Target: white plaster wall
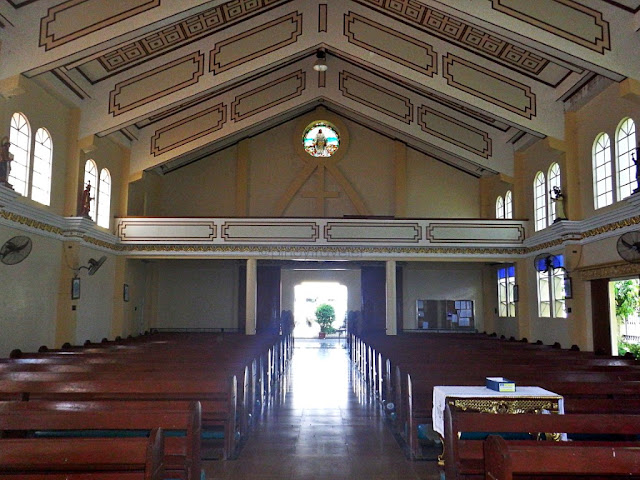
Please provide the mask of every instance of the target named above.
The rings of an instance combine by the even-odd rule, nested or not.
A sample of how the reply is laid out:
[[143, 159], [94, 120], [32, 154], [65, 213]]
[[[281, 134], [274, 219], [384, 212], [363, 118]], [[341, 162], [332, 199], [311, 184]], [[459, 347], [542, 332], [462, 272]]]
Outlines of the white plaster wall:
[[545, 344], [552, 344], [558, 341], [563, 348], [568, 348], [577, 341], [571, 338], [570, 323], [577, 321], [570, 313], [567, 318], [546, 318], [539, 317], [538, 310], [537, 273], [532, 269], [526, 273], [528, 276], [528, 297], [532, 300], [526, 304], [519, 302], [518, 309], [525, 308], [529, 309], [529, 317], [531, 320], [529, 328], [529, 335], [522, 334], [527, 337], [530, 343], [540, 340]]
[[157, 317], [152, 325], [159, 328], [237, 328], [238, 274], [238, 265], [234, 262], [207, 260], [167, 260], [158, 262], [157, 303]]
[[[104, 338], [111, 338], [111, 328], [114, 311], [114, 297], [115, 260], [113, 255], [81, 246], [78, 253], [79, 265], [88, 265], [90, 257], [98, 261], [105, 254], [107, 259], [97, 272], [90, 277], [87, 270], [83, 269], [78, 272], [81, 282], [81, 296], [77, 302], [76, 323], [76, 343], [83, 343], [87, 340], [94, 342], [100, 341]], [[122, 291], [118, 290], [118, 296]]]
[[129, 286], [130, 294], [130, 298], [129, 302], [125, 302], [125, 319], [123, 329], [123, 336], [131, 335], [135, 336], [149, 329], [149, 324], [150, 310], [146, 304], [146, 285], [149, 280], [147, 265], [139, 260], [127, 260], [126, 265], [126, 274], [125, 281]]
[[487, 331], [488, 335], [495, 332], [499, 336], [503, 335], [507, 338], [513, 337], [519, 340], [519, 334], [518, 321], [517, 317], [513, 318], [499, 317], [497, 315], [494, 321], [496, 326], [495, 330]]
[[570, 332], [570, 318], [538, 318], [533, 324], [531, 330], [532, 334], [532, 338], [528, 338], [530, 342], [535, 342], [540, 339], [545, 344], [550, 345], [559, 342], [562, 348], [566, 349], [571, 347], [576, 342], [572, 340]]
[[32, 239], [32, 252], [22, 263], [9, 266], [0, 263], [0, 356], [7, 356], [12, 349], [18, 348], [24, 351], [35, 351], [40, 345], [54, 346], [56, 309], [58, 298], [61, 250], [61, 241], [36, 234], [0, 225], [0, 245], [16, 235], [26, 235]]
[[451, 263], [412, 262], [403, 267], [403, 329], [414, 329], [418, 328], [416, 316], [416, 300], [421, 299], [444, 300], [472, 300], [474, 304], [475, 328], [483, 332], [483, 310], [482, 265]]

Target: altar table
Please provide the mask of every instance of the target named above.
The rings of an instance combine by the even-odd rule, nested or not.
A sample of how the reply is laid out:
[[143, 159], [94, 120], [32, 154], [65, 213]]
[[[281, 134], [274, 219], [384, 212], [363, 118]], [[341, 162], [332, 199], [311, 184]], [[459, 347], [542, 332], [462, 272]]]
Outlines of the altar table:
[[483, 386], [435, 386], [433, 392], [433, 408], [432, 413], [433, 429], [444, 439], [444, 412], [446, 404], [462, 410], [492, 413], [548, 413], [564, 414], [564, 400], [561, 395], [535, 386], [517, 386], [515, 392], [499, 392]]

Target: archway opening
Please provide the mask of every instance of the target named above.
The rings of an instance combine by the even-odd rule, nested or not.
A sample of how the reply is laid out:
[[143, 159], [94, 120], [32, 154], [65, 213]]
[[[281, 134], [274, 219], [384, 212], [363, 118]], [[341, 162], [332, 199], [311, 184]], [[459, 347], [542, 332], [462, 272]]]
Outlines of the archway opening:
[[326, 304], [333, 306], [335, 313], [335, 319], [332, 325], [334, 329], [339, 330], [346, 325], [346, 318], [348, 302], [348, 287], [337, 282], [302, 282], [294, 287], [294, 315], [295, 323], [292, 335], [296, 338], [317, 338], [320, 331], [320, 327], [315, 321], [315, 312], [319, 305]]

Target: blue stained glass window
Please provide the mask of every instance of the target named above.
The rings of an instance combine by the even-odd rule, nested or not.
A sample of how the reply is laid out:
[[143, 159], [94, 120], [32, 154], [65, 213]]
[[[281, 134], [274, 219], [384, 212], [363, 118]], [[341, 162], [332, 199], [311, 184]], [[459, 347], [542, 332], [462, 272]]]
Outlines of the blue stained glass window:
[[317, 121], [308, 126], [303, 135], [303, 143], [305, 151], [310, 155], [316, 157], [330, 157], [338, 150], [340, 143], [339, 134], [333, 125], [323, 121]]

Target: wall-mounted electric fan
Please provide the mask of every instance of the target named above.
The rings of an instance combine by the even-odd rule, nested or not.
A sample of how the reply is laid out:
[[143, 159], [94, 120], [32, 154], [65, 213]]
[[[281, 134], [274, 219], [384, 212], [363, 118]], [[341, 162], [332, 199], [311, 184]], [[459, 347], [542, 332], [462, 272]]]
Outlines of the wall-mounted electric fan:
[[78, 271], [82, 269], [87, 269], [88, 271], [89, 276], [91, 276], [95, 274], [104, 263], [107, 259], [107, 257], [106, 256], [102, 256], [99, 260], [95, 260], [94, 258], [90, 258], [87, 266], [82, 266], [77, 269]]
[[563, 268], [562, 263], [560, 259], [554, 255], [546, 253], [537, 255], [534, 259], [534, 266], [537, 272], [548, 272], [554, 270], [558, 268]]
[[617, 239], [617, 251], [621, 258], [630, 263], [640, 263], [640, 229], [635, 231], [630, 231], [623, 234]]
[[26, 236], [15, 236], [4, 243], [0, 249], [0, 261], [6, 265], [14, 265], [23, 261], [30, 254], [32, 247], [32, 242], [30, 238]]

